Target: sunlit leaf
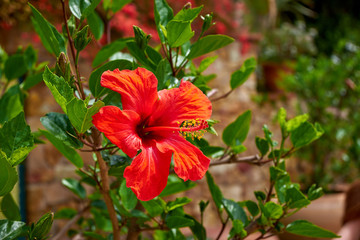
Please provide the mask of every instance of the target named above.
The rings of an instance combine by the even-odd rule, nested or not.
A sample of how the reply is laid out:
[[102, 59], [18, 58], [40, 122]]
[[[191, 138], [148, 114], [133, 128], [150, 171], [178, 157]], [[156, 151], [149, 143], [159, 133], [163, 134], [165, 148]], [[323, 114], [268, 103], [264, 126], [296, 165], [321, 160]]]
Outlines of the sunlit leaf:
[[310, 237], [314, 238], [338, 238], [339, 236], [332, 232], [324, 229], [309, 222], [305, 220], [297, 220], [293, 222], [286, 226], [286, 231], [297, 235]]

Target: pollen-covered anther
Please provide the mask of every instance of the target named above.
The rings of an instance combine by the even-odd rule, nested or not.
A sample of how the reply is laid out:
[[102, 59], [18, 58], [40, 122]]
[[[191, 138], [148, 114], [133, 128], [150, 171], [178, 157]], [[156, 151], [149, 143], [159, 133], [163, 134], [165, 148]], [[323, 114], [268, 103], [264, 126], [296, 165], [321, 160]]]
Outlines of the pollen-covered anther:
[[183, 122], [182, 123], [179, 128], [180, 128], [179, 132], [181, 136], [185, 137], [183, 138], [190, 137], [194, 140], [195, 138], [200, 139], [203, 137], [206, 131], [206, 130], [209, 126], [206, 120], [194, 119], [190, 119], [192, 120], [187, 120]]

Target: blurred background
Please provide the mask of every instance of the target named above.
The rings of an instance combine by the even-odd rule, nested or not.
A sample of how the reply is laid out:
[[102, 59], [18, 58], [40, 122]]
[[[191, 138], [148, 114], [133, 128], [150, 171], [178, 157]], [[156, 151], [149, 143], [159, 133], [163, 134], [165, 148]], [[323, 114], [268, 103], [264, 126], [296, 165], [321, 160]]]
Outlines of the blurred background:
[[[359, 177], [360, 169], [360, 86], [360, 26], [360, 1], [316, 0], [167, 0], [176, 13], [189, 1], [193, 7], [204, 5], [201, 16], [213, 12], [215, 24], [208, 33], [226, 34], [236, 39], [235, 43], [216, 53], [218, 57], [214, 64], [207, 70], [208, 74], [217, 74], [211, 85], [218, 90], [218, 97], [229, 91], [228, 83], [231, 73], [240, 68], [243, 61], [249, 57], [255, 57], [258, 62], [256, 73], [239, 89], [226, 98], [213, 103], [214, 114], [212, 118], [221, 121], [215, 128], [221, 134], [223, 127], [234, 120], [238, 114], [248, 109], [253, 110], [253, 119], [248, 137], [244, 145], [249, 149], [243, 155], [252, 155], [257, 153], [254, 141], [256, 136], [262, 136], [261, 129], [266, 122], [274, 132], [275, 138], [280, 135], [275, 124], [271, 125], [280, 106], [286, 108], [290, 116], [297, 114], [308, 113], [311, 121], [320, 123], [325, 131], [323, 137], [301, 151], [288, 162], [289, 170], [295, 181], [300, 181], [303, 190], [307, 190], [314, 182], [323, 187], [328, 194], [329, 200], [325, 197], [305, 209], [303, 214], [317, 224], [335, 231], [339, 230], [343, 213], [344, 192], [352, 182]], [[63, 177], [74, 177], [74, 167], [51, 145], [41, 144], [33, 151], [25, 162], [20, 173], [23, 180], [19, 189], [23, 215], [30, 222], [36, 220], [47, 211], [57, 211], [65, 207], [76, 207], [79, 203], [74, 195], [60, 184]], [[96, 10], [96, 16], [102, 27], [85, 51], [80, 55], [80, 72], [87, 79], [92, 71], [92, 62], [97, 52], [108, 43], [119, 38], [133, 36], [133, 25], [141, 27], [145, 33], [153, 35], [150, 45], [157, 46], [159, 42], [154, 22], [153, 1], [143, 0], [132, 0], [119, 11], [112, 14], [109, 21], [102, 6]], [[5, 51], [8, 55], [34, 48], [39, 60], [53, 66], [55, 61], [42, 45], [31, 22], [31, 11], [26, 0], [0, 0], [0, 65]], [[224, 196], [238, 200], [254, 199], [253, 190], [263, 190], [268, 179], [267, 168], [241, 164], [234, 166], [220, 166], [211, 170], [217, 182], [222, 188]], [[33, 131], [43, 128], [39, 119], [50, 111], [61, 111], [44, 84], [41, 82], [30, 90], [26, 105], [27, 120]], [[60, 32], [63, 27], [61, 4], [59, 0], [36, 0], [30, 1]], [[194, 207], [199, 203], [195, 200], [210, 197], [205, 181], [198, 182], [205, 191], [191, 190], [187, 194], [194, 198]], [[206, 225], [213, 226], [216, 233], [218, 228], [216, 211], [207, 213]], [[131, 57], [125, 52], [114, 52], [113, 59]], [[202, 23], [194, 20], [193, 27], [196, 32], [200, 32]], [[206, 136], [211, 141], [221, 145], [220, 137]], [[59, 220], [52, 231], [57, 232], [65, 222]], [[186, 210], [197, 212], [197, 207], [192, 210], [191, 206]]]

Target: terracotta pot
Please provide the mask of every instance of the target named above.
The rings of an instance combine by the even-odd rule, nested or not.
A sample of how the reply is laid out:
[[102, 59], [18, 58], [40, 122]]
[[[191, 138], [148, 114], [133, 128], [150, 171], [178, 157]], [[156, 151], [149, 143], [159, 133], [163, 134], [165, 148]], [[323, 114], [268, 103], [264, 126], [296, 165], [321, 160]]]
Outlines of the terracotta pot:
[[265, 89], [269, 92], [281, 92], [284, 90], [279, 85], [280, 81], [281, 83], [285, 77], [290, 75], [294, 73], [295, 62], [293, 61], [285, 61], [281, 62], [266, 62], [262, 63], [262, 69], [264, 81], [264, 85]]

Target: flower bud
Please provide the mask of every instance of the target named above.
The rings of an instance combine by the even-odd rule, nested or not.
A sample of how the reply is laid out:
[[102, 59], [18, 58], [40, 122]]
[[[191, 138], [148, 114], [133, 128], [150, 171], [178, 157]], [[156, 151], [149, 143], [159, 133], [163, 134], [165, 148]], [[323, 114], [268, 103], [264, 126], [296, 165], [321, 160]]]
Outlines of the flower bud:
[[91, 39], [87, 37], [88, 33], [88, 25], [86, 25], [83, 29], [76, 33], [75, 40], [74, 38], [74, 43], [76, 50], [80, 51], [84, 49], [88, 44], [91, 40]]
[[209, 14], [206, 14], [205, 17], [201, 16], [201, 17], [204, 22], [202, 26], [202, 33], [203, 33], [207, 30], [213, 25], [215, 24], [213, 22], [212, 24], [213, 14], [213, 13]]
[[133, 26], [133, 27], [135, 38], [136, 43], [140, 49], [145, 50], [147, 46], [148, 42], [151, 38], [151, 35], [148, 35], [143, 32], [139, 27], [135, 26]]

